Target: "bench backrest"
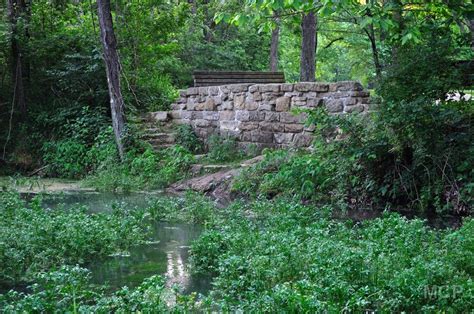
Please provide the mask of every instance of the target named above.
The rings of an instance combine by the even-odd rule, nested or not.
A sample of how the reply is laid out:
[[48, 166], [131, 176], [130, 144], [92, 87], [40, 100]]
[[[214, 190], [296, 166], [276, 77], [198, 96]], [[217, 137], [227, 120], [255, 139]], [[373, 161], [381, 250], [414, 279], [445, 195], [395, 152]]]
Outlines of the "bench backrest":
[[194, 85], [195, 87], [208, 86], [226, 85], [230, 84], [253, 83], [284, 83], [285, 81], [284, 72], [259, 72], [237, 71], [193, 71]]

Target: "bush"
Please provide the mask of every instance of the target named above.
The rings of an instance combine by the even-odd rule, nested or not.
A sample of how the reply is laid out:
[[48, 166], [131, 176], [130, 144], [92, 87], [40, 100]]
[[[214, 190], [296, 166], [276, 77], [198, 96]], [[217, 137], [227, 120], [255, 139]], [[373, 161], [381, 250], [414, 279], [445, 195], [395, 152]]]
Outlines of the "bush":
[[216, 212], [217, 211], [213, 203], [209, 199], [202, 195], [190, 191], [186, 193], [185, 197], [162, 197], [152, 200], [148, 205], [146, 210], [153, 219], [162, 221], [181, 222], [208, 225], [214, 223]]
[[207, 144], [208, 148], [208, 152], [207, 156], [210, 161], [219, 162], [227, 162], [239, 159], [243, 157], [243, 153], [239, 150], [235, 138], [231, 137], [224, 137], [217, 135], [213, 135], [209, 137]]
[[180, 124], [182, 125], [178, 125], [177, 130], [176, 143], [181, 146], [193, 153], [197, 153], [201, 152], [203, 148], [203, 144], [202, 142], [197, 136], [190, 125]]
[[46, 142], [43, 146], [43, 160], [48, 166], [47, 171], [49, 175], [54, 176], [76, 179], [82, 177], [86, 172], [88, 163], [86, 158], [87, 152], [87, 146], [73, 139], [67, 139], [56, 142]]
[[116, 191], [128, 191], [140, 189], [153, 189], [165, 187], [172, 183], [185, 178], [188, 173], [187, 171], [194, 162], [194, 155], [184, 148], [177, 145], [155, 153], [150, 146], [141, 152], [132, 149], [127, 152], [127, 157], [125, 162], [121, 163], [114, 159], [112, 163], [108, 163], [86, 179], [86, 184], [97, 188], [101, 190]]

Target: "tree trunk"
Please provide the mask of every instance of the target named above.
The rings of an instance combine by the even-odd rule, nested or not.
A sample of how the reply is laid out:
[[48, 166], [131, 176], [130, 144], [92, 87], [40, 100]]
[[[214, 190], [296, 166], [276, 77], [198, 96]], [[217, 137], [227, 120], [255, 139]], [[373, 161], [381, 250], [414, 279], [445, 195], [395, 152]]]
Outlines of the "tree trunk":
[[[371, 44], [372, 55], [376, 74], [376, 78], [378, 82], [381, 78], [382, 72], [382, 65], [380, 61], [377, 44], [375, 31], [373, 23], [370, 23], [365, 30]], [[368, 16], [372, 18], [372, 12], [368, 11]], [[369, 4], [374, 5], [375, 0], [371, 0]]]
[[120, 72], [121, 68], [117, 51], [117, 45], [116, 38], [114, 33], [113, 24], [110, 6], [110, 0], [97, 0], [98, 8], [98, 14], [101, 37], [104, 53], [104, 61], [106, 65], [107, 78], [110, 101], [112, 121], [115, 138], [121, 161], [124, 161], [124, 152], [123, 139], [125, 130], [124, 103], [120, 86]]
[[368, 25], [368, 30], [366, 30], [369, 40], [371, 44], [371, 47], [373, 59], [376, 75], [377, 80], [381, 79], [382, 69], [382, 65], [381, 65], [377, 46], [375, 33], [373, 24]]
[[469, 22], [469, 26], [471, 34], [471, 48], [474, 52], [474, 19], [471, 19]]
[[302, 33], [301, 61], [300, 66], [300, 81], [306, 81], [311, 82], [315, 81], [316, 63], [317, 35], [317, 18], [315, 12], [310, 12], [304, 15], [301, 23]]
[[8, 13], [11, 26], [11, 75], [13, 90], [13, 106], [19, 108], [23, 118], [27, 113], [27, 107], [25, 98], [25, 94], [23, 78], [23, 57], [20, 43], [18, 39], [19, 35], [17, 24], [17, 21], [21, 14], [22, 6], [18, 0], [8, 0]]
[[270, 71], [274, 72], [278, 71], [278, 62], [279, 58], [278, 56], [279, 40], [280, 26], [279, 19], [276, 15], [275, 17], [275, 21], [276, 25], [272, 31], [271, 37], [270, 58]]
[[[401, 1], [402, 0], [394, 0], [392, 1], [393, 9], [392, 18], [395, 23], [397, 26], [397, 31], [400, 36], [399, 35], [400, 39], [403, 33], [403, 29], [404, 27], [402, 9], [403, 11], [403, 5]], [[392, 47], [392, 64], [396, 66], [398, 63], [398, 54], [401, 43], [397, 41]]]

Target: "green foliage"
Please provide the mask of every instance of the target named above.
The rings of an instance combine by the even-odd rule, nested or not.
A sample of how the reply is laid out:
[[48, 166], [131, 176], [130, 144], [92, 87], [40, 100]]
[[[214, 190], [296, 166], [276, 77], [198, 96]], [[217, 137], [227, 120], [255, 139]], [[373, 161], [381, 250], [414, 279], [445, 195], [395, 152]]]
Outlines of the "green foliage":
[[74, 140], [65, 140], [58, 142], [46, 142], [43, 147], [43, 158], [45, 163], [49, 165], [48, 173], [54, 176], [69, 178], [80, 178], [86, 171], [87, 162], [85, 159], [87, 152], [86, 146]]
[[[202, 195], [190, 194], [185, 199], [161, 198], [154, 200], [146, 211], [150, 217], [174, 221], [192, 221], [206, 224], [206, 230], [191, 248], [193, 268], [196, 272], [211, 272], [215, 274], [212, 291], [199, 303], [193, 295], [187, 297], [176, 294], [176, 304], [168, 305], [173, 292], [165, 287], [165, 282], [161, 276], [150, 277], [135, 289], [123, 288], [111, 294], [91, 284], [89, 272], [79, 267], [61, 266], [58, 270], [33, 273], [34, 283], [27, 293], [12, 291], [0, 296], [0, 307], [7, 312], [38, 311], [53, 312], [60, 311], [105, 313], [112, 312], [155, 312], [220, 311], [271, 312], [364, 311], [368, 309], [384, 312], [388, 311], [423, 312], [436, 311], [457, 312], [469, 311], [474, 305], [472, 260], [474, 224], [472, 219], [466, 219], [458, 230], [434, 230], [426, 227], [425, 222], [418, 219], [408, 220], [396, 214], [385, 213], [382, 217], [358, 223], [347, 220], [334, 220], [328, 215], [327, 208], [306, 206], [288, 198], [271, 201], [259, 200], [247, 203], [236, 202], [224, 209], [218, 209]], [[2, 202], [8, 208], [20, 208], [24, 203], [17, 198], [3, 193]], [[120, 231], [117, 237], [127, 236], [131, 231]], [[49, 248], [57, 246], [43, 240], [42, 244]], [[32, 235], [41, 230], [34, 223]], [[95, 234], [88, 229], [88, 236]]]
[[221, 162], [227, 162], [239, 159], [243, 157], [243, 152], [238, 149], [237, 143], [235, 138], [228, 136], [213, 135], [209, 137], [207, 144], [208, 150], [207, 157], [210, 161]]
[[428, 100], [444, 100], [448, 92], [458, 91], [462, 88], [461, 75], [460, 71], [453, 65], [453, 60], [459, 52], [459, 48], [454, 43], [455, 40], [450, 33], [448, 29], [440, 27], [436, 25], [431, 25], [426, 29], [424, 41], [415, 45], [407, 45], [397, 48], [396, 55], [389, 56], [396, 59], [387, 70], [382, 80], [378, 89], [377, 94], [383, 97], [384, 102], [390, 103], [409, 102], [421, 99]]
[[214, 205], [209, 199], [202, 195], [190, 191], [186, 193], [185, 198], [167, 197], [162, 197], [152, 200], [148, 205], [146, 211], [153, 219], [163, 221], [193, 223], [206, 225], [214, 223], [216, 213], [216, 209]]
[[100, 166], [98, 171], [86, 178], [86, 184], [102, 190], [115, 191], [128, 191], [142, 189], [153, 189], [166, 187], [170, 184], [186, 177], [188, 168], [194, 163], [194, 155], [184, 148], [178, 145], [156, 152], [150, 146], [142, 152], [131, 150], [127, 153], [127, 160], [123, 163], [119, 163], [117, 158], [108, 160], [106, 164]]
[[8, 192], [0, 192], [0, 240], [0, 280], [7, 281], [18, 281], [32, 278], [36, 272], [46, 271], [64, 264], [84, 264], [93, 258], [127, 250], [130, 246], [141, 242], [144, 238], [145, 233], [143, 223], [145, 218], [142, 211], [129, 211], [119, 207], [115, 208], [112, 214], [88, 214], [85, 207], [80, 207], [69, 209], [52, 210], [44, 208], [40, 205], [40, 198], [36, 198], [30, 204], [20, 200], [18, 193]]
[[[460, 312], [471, 309], [474, 304], [472, 268], [467, 261], [472, 257], [472, 220], [467, 219], [459, 230], [435, 231], [427, 228], [421, 220], [408, 220], [392, 213], [357, 225], [348, 221], [335, 221], [327, 218], [315, 208], [303, 206], [285, 199], [272, 202], [259, 201], [246, 205], [235, 203], [227, 211], [230, 215], [205, 233], [192, 247], [193, 260], [197, 269], [208, 269], [218, 273], [213, 283], [213, 290], [203, 303], [210, 308], [224, 311], [265, 312], [316, 312], [320, 311], [337, 312], [344, 310], [357, 312], [369, 309], [377, 311], [429, 311], [436, 310]], [[444, 287], [449, 292], [430, 294], [438, 287]]]
[[467, 213], [472, 209], [472, 184], [473, 178], [472, 166], [474, 162], [472, 158], [474, 135], [470, 127], [473, 117], [472, 104], [468, 102], [442, 102], [438, 104], [426, 99], [421, 98], [414, 101], [395, 104], [388, 103], [374, 113], [370, 121], [368, 117], [352, 116], [330, 116], [322, 109], [309, 112], [309, 122], [317, 125], [313, 152], [288, 153], [283, 151], [267, 152], [263, 161], [246, 170], [234, 181], [233, 190], [248, 194], [263, 194], [269, 196], [281, 194], [297, 195], [323, 202], [329, 201], [343, 208], [347, 206], [370, 207], [384, 207], [390, 204], [413, 210]]
[[[352, 161], [341, 155], [336, 154], [337, 149], [324, 141], [315, 143], [316, 147], [313, 154], [305, 151], [287, 151], [283, 150], [265, 151], [264, 160], [245, 170], [233, 181], [232, 191], [254, 196], [261, 194], [271, 197], [279, 195], [296, 195], [300, 197], [321, 202], [332, 201], [343, 204], [346, 193], [345, 183], [355, 177], [348, 172]], [[322, 120], [317, 120], [320, 125]]]
[[58, 312], [85, 313], [106, 313], [115, 312], [120, 313], [143, 312], [164, 312], [168, 310], [165, 297], [165, 280], [159, 276], [154, 276], [147, 279], [139, 286], [132, 290], [125, 287], [111, 295], [107, 295], [103, 290], [98, 288], [90, 283], [90, 272], [86, 269], [78, 267], [63, 266], [58, 270], [37, 275], [37, 282], [31, 288], [32, 292], [28, 294], [12, 291], [4, 295], [0, 295], [0, 305], [5, 313], [28, 312], [43, 312], [54, 313]]
[[176, 132], [177, 134], [176, 139], [176, 143], [181, 146], [193, 153], [199, 153], [203, 148], [203, 144], [201, 140], [197, 136], [190, 125], [182, 124], [178, 126]]

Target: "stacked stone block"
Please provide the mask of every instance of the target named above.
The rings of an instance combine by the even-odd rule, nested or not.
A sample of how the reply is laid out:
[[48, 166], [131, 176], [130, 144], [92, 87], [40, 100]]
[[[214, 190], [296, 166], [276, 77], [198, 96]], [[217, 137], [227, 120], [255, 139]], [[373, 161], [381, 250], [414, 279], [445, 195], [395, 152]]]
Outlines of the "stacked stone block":
[[367, 112], [369, 108], [369, 93], [365, 91], [360, 83], [352, 81], [344, 81], [333, 83], [318, 83], [304, 82], [292, 84], [241, 84], [205, 87], [194, 87], [181, 91], [179, 100], [172, 105], [171, 117], [175, 123], [191, 125], [198, 136], [204, 139], [215, 133], [225, 136], [232, 136], [245, 145], [253, 143], [261, 147], [305, 147], [310, 146], [314, 127], [305, 127], [306, 113], [295, 114], [295, 111], [325, 106], [329, 113], [334, 114], [361, 113]]

